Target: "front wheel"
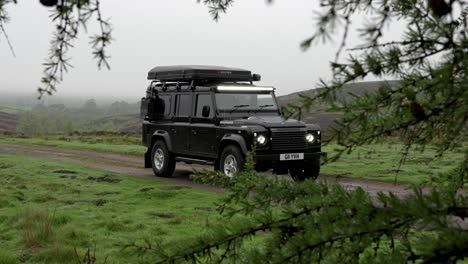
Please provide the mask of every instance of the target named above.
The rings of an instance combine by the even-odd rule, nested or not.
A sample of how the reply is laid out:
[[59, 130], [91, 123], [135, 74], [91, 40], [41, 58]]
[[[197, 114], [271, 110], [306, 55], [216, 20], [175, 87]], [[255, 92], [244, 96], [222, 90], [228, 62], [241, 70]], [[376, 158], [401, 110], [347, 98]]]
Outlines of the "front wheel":
[[233, 177], [236, 173], [243, 169], [245, 162], [245, 160], [240, 150], [237, 146], [232, 145], [228, 145], [223, 151], [220, 158], [219, 163], [219, 168], [225, 175], [229, 177]]
[[159, 140], [154, 143], [152, 148], [151, 157], [151, 163], [154, 174], [159, 177], [171, 177], [175, 169], [175, 160], [172, 154], [168, 150], [166, 145], [164, 141]]
[[319, 176], [320, 170], [320, 159], [313, 159], [315, 160], [305, 161], [303, 165], [303, 166], [294, 167], [289, 169], [290, 176], [296, 181], [303, 181], [307, 179], [314, 179], [314, 180]]

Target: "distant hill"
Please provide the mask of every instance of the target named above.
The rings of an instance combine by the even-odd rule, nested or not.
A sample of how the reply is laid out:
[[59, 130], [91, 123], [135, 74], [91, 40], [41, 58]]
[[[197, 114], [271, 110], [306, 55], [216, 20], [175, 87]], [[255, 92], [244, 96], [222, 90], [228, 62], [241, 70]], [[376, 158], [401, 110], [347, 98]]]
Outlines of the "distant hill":
[[[400, 81], [373, 81], [371, 82], [361, 82], [355, 83], [345, 84], [341, 90], [337, 95], [337, 99], [341, 100], [344, 99], [350, 99], [352, 94], [359, 95], [363, 95], [369, 92], [373, 92], [384, 85], [396, 86]], [[290, 103], [297, 103], [300, 99], [300, 95], [313, 96], [320, 92], [321, 88], [319, 89], [314, 89], [297, 92], [282, 96], [279, 96], [278, 98], [282, 106], [285, 106]]]
[[[303, 113], [302, 120], [308, 123], [312, 123], [319, 124], [324, 131], [332, 126], [333, 126], [335, 120], [339, 119], [342, 115], [342, 113], [336, 112], [327, 112], [327, 104], [323, 103], [319, 103], [311, 108], [311, 110], [307, 113]], [[348, 100], [353, 97], [349, 94], [361, 95], [375, 91], [384, 85], [388, 85], [393, 86], [398, 84], [398, 81], [376, 81], [372, 82], [362, 82], [349, 84], [345, 85], [337, 96], [337, 100]], [[140, 133], [141, 129], [141, 121], [137, 115], [126, 115], [124, 116], [120, 115], [118, 116], [114, 116], [94, 121], [97, 123], [112, 123], [119, 126], [120, 128], [119, 132], [128, 133]], [[303, 91], [277, 97], [281, 106], [285, 106], [290, 103], [300, 103], [300, 94], [311, 96], [315, 95], [320, 90], [314, 89]]]
[[[133, 103], [129, 104], [124, 101], [117, 101], [107, 107], [105, 111], [101, 109], [96, 110], [98, 114], [81, 116], [81, 112], [75, 114], [72, 118], [81, 119], [82, 121], [76, 129], [86, 131], [111, 131], [120, 133], [133, 134], [141, 133], [141, 122], [138, 111], [139, 107], [138, 103]], [[312, 106], [309, 112], [303, 113], [302, 120], [308, 123], [313, 123], [318, 124], [325, 130], [333, 126], [335, 120], [339, 119], [343, 113], [327, 111], [327, 104], [319, 102]], [[375, 91], [384, 84], [388, 84], [391, 86], [396, 85], [398, 81], [377, 81], [373, 82], [365, 82], [346, 84], [337, 96], [339, 100], [347, 100], [352, 98], [351, 93], [357, 95], [362, 95], [366, 93]], [[0, 133], [11, 132], [15, 133], [20, 113], [25, 110], [30, 109], [17, 109], [9, 107], [0, 107]], [[277, 97], [281, 106], [286, 106], [289, 104], [296, 104], [300, 103], [300, 95], [313, 96], [321, 90], [316, 89], [312, 89]], [[49, 105], [49, 109], [55, 109], [54, 106], [61, 106], [65, 107], [65, 105]], [[75, 112], [81, 109], [66, 110]]]
[[0, 133], [11, 132], [15, 132], [18, 121], [18, 115], [16, 114], [8, 113], [4, 112], [0, 112]]
[[127, 134], [136, 134], [141, 133], [141, 124], [142, 120], [140, 118], [139, 112], [138, 114], [130, 114], [109, 116], [97, 119], [88, 122], [83, 126], [87, 127], [94, 128], [94, 130], [100, 130], [99, 128], [104, 131], [111, 131], [115, 129], [115, 132]]
[[[303, 113], [302, 120], [308, 123], [314, 123], [320, 125], [324, 131], [334, 125], [334, 121], [338, 119], [342, 116], [342, 113], [336, 112], [331, 112], [327, 111], [327, 104], [319, 102], [317, 104], [312, 106], [309, 112]], [[362, 82], [347, 84], [343, 87], [337, 95], [337, 100], [348, 100], [352, 99], [351, 94], [358, 95], [363, 95], [370, 92], [374, 92], [384, 85], [394, 86], [398, 84], [398, 81], [373, 81], [371, 82]], [[312, 89], [277, 97], [281, 106], [286, 106], [289, 104], [299, 104], [301, 100], [300, 95], [312, 97], [316, 95], [321, 89]]]

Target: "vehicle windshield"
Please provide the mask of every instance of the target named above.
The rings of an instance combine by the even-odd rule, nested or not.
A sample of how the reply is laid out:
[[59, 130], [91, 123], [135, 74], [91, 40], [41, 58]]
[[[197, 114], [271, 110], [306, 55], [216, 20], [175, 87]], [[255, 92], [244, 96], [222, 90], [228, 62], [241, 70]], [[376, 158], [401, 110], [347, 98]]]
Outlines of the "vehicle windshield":
[[272, 93], [265, 94], [265, 93], [260, 94], [250, 93], [217, 93], [215, 94], [217, 108], [221, 111], [228, 111], [232, 112], [237, 111], [255, 111], [253, 112], [262, 111], [277, 111], [277, 107], [274, 99]]

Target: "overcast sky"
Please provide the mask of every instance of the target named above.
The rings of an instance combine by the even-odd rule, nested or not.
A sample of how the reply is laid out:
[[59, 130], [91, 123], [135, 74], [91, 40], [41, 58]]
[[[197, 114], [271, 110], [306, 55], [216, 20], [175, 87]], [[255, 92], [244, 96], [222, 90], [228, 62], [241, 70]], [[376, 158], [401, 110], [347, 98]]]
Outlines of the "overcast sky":
[[[334, 58], [336, 43], [316, 46], [305, 52], [301, 51], [299, 43], [314, 32], [314, 13], [317, 9], [317, 1], [306, 0], [286, 1], [277, 1], [271, 6], [260, 0], [237, 0], [232, 8], [216, 24], [210, 16], [207, 7], [192, 0], [141, 0], [137, 1], [105, 0], [101, 4], [104, 17], [110, 17], [114, 28], [113, 35], [115, 39], [109, 50], [111, 54], [111, 71], [97, 69], [96, 63], [92, 58], [88, 35], [83, 32], [70, 53], [74, 67], [68, 72], [59, 88], [58, 96], [79, 95], [102, 96], [111, 93], [115, 96], [127, 96], [138, 98], [143, 96], [148, 82], [146, 79], [147, 71], [157, 65], [197, 64], [218, 65], [245, 68], [262, 75], [261, 85], [274, 85], [279, 95], [314, 88], [318, 78], [330, 78], [329, 62]], [[52, 36], [53, 25], [50, 21], [49, 10], [35, 0], [23, 0], [17, 5], [9, 5], [11, 20], [5, 27], [16, 52], [16, 58], [13, 57], [3, 36], [0, 36], [0, 92], [5, 90], [32, 93], [38, 87], [42, 72], [42, 64], [48, 52], [49, 42]], [[89, 27], [90, 34], [97, 30], [96, 23]]]

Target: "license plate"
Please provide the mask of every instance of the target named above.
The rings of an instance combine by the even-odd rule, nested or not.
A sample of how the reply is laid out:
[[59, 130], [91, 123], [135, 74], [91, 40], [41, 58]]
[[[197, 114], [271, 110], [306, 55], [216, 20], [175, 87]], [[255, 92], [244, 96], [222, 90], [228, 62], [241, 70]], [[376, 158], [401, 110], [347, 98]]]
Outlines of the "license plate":
[[304, 158], [304, 153], [290, 153], [286, 154], [280, 154], [280, 159], [281, 161], [292, 160], [303, 160]]

